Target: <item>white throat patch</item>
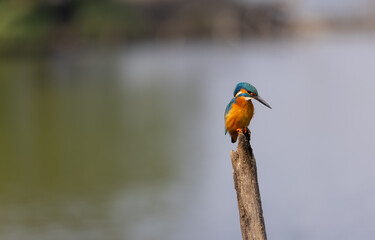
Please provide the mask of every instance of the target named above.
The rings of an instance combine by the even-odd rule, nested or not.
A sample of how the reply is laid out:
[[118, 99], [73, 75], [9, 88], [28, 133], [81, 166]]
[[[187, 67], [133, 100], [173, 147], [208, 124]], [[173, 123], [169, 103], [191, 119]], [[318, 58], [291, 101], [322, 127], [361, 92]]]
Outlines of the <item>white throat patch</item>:
[[240, 91], [234, 96], [237, 97], [241, 94], [244, 93]]

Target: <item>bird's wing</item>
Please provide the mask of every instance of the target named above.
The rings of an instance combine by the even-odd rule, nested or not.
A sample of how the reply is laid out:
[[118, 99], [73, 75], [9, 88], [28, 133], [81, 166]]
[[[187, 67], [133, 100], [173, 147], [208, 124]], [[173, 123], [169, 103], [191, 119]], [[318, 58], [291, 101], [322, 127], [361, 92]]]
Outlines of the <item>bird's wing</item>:
[[[225, 110], [224, 117], [224, 122], [225, 120], [225, 116], [227, 115], [231, 108], [234, 102], [235, 104], [236, 100], [236, 97], [234, 97], [234, 99], [233, 97], [227, 106]], [[225, 134], [227, 133], [226, 126], [225, 127]]]

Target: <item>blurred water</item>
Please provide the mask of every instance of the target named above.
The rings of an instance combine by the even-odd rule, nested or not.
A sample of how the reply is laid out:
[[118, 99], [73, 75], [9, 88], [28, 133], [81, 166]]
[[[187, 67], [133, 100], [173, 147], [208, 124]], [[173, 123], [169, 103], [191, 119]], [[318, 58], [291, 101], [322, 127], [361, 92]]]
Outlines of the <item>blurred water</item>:
[[375, 151], [371, 144], [375, 131], [373, 124], [375, 117], [372, 105], [375, 99], [373, 91], [375, 35], [328, 35], [314, 40], [293, 40], [245, 43], [240, 45], [210, 45], [205, 43], [165, 44], [144, 44], [124, 49], [117, 53], [60, 54], [50, 59], [1, 60], [0, 141], [0, 239], [241, 239], [229, 151], [236, 147], [223, 132], [223, 112], [237, 81], [253, 82], [261, 96], [274, 108], [270, 110], [255, 102], [256, 114], [251, 125], [253, 146], [258, 164], [258, 172], [268, 235], [270, 239], [373, 239], [375, 235], [375, 182], [373, 158]]

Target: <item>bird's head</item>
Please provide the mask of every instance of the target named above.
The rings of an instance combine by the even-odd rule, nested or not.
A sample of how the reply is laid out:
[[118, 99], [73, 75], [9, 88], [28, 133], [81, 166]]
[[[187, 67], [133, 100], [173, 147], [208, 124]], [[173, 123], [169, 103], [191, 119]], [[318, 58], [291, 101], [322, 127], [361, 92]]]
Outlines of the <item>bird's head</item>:
[[249, 93], [253, 93], [257, 95], [258, 95], [257, 89], [252, 85], [248, 83], [244, 82], [241, 82], [237, 84], [233, 94], [235, 96], [239, 94], [240, 93], [245, 93], [245, 92]]
[[268, 107], [272, 109], [270, 105], [263, 99], [258, 95], [258, 91], [257, 90], [254, 86], [250, 84], [245, 82], [240, 82], [242, 83], [238, 83], [234, 91], [234, 96], [236, 97], [243, 96], [247, 100], [255, 99], [263, 104]]

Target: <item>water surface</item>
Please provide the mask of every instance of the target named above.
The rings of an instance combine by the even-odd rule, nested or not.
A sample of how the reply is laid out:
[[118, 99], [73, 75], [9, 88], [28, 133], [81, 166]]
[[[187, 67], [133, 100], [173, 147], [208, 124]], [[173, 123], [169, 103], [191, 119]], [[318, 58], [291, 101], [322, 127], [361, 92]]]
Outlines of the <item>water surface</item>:
[[47, 59], [23, 59], [1, 60], [0, 139], [0, 239], [241, 239], [229, 152], [236, 147], [224, 134], [223, 112], [232, 95], [235, 84], [240, 81], [248, 81], [256, 86], [261, 96], [272, 106], [272, 111], [255, 102], [256, 113], [251, 124], [253, 146], [258, 165], [258, 172], [267, 232], [270, 239], [373, 239], [375, 235], [375, 184], [372, 141], [375, 134], [375, 115], [372, 109], [375, 69], [374, 65], [375, 35], [330, 35], [312, 40], [293, 40], [245, 43], [237, 45], [197, 43], [177, 44], [141, 44], [112, 53], [61, 54]]

